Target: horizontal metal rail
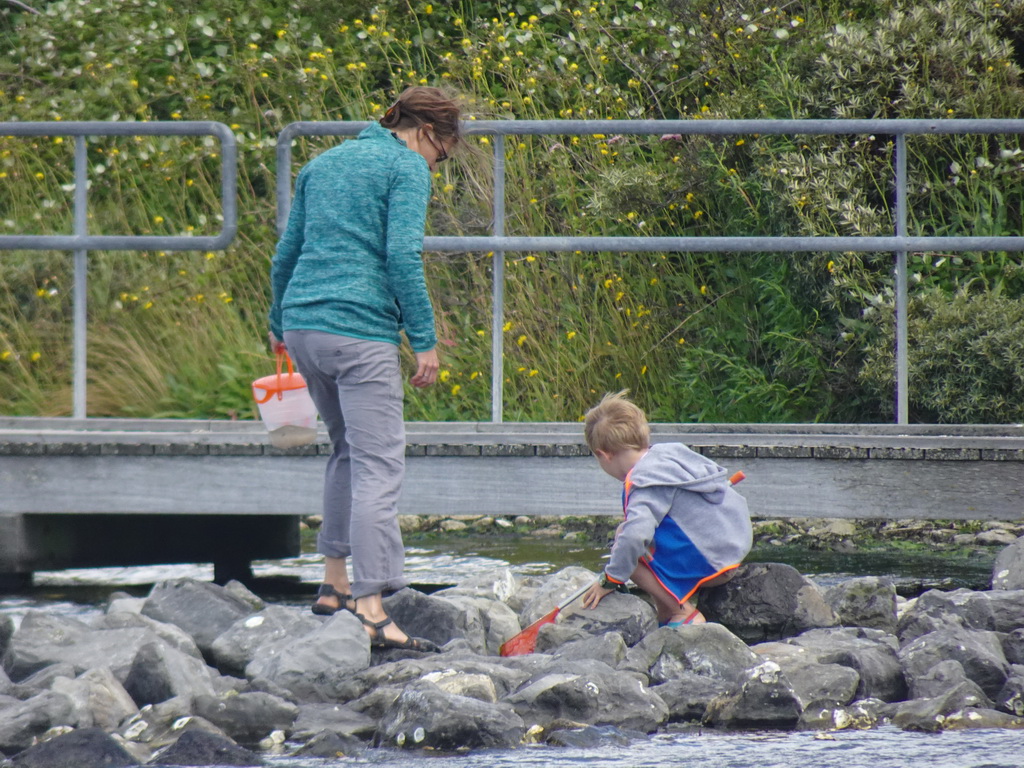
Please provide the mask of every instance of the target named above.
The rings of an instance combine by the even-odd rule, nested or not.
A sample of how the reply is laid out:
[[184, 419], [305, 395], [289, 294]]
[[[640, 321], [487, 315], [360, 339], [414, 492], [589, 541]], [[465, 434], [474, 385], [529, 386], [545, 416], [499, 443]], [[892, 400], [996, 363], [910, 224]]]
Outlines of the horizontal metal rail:
[[[66, 235], [0, 235], [0, 250], [222, 250], [234, 240], [237, 233], [237, 147], [235, 137], [229, 127], [219, 122], [204, 121], [145, 122], [62, 121], [58, 122], [0, 122], [0, 136], [73, 136], [80, 140], [88, 136], [215, 136], [220, 142], [221, 170], [222, 228], [216, 236], [91, 235], [84, 230]], [[76, 210], [88, 202], [78, 195], [78, 186], [86, 184], [88, 174], [86, 154], [75, 152]]]
[[[504, 252], [875, 252], [890, 251], [895, 255], [896, 363], [895, 421], [899, 424], [908, 423], [907, 298], [907, 253], [911, 251], [1024, 251], [1024, 237], [981, 237], [963, 236], [913, 237], [907, 235], [907, 206], [906, 137], [911, 135], [1024, 134], [1024, 119], [909, 119], [691, 120], [568, 120], [464, 121], [463, 130], [468, 135], [494, 136], [494, 216], [491, 236], [426, 236], [423, 249], [438, 252], [493, 252], [492, 367], [492, 422], [502, 422], [503, 376], [503, 337], [501, 333], [504, 311]], [[647, 237], [506, 236], [505, 229], [505, 192], [504, 135], [577, 135], [606, 136], [623, 134], [672, 136], [677, 135], [737, 136], [741, 135], [870, 135], [894, 137], [894, 234], [890, 236], [843, 237], [779, 236]], [[290, 210], [291, 190], [292, 141], [301, 136], [354, 136], [370, 124], [365, 121], [348, 122], [298, 122], [288, 125], [279, 135], [277, 147], [278, 232], [284, 231]]]

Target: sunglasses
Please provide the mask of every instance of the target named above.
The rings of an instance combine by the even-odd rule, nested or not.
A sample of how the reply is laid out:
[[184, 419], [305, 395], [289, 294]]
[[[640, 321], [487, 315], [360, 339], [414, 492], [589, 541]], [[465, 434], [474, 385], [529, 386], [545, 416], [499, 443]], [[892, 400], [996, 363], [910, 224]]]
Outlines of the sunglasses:
[[439, 146], [434, 140], [429, 132], [424, 131], [424, 135], [426, 136], [427, 140], [437, 153], [435, 163], [438, 164], [448, 159], [448, 155], [443, 145]]

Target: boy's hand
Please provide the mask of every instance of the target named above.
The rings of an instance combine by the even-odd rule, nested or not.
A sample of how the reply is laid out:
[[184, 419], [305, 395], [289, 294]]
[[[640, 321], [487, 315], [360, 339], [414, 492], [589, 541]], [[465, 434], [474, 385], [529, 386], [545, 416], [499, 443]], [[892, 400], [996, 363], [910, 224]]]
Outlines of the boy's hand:
[[603, 598], [615, 591], [614, 589], [604, 589], [598, 581], [593, 584], [583, 597], [583, 602], [584, 608], [588, 608], [592, 609], [597, 607], [597, 606]]

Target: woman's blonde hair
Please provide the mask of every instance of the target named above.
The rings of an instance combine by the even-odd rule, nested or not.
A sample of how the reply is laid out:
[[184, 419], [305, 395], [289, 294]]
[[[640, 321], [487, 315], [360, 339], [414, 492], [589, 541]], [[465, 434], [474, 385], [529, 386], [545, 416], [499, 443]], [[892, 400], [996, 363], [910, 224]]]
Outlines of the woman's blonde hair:
[[649, 447], [650, 429], [644, 412], [626, 397], [628, 390], [623, 390], [619, 392], [606, 394], [599, 403], [586, 413], [584, 429], [586, 442], [591, 451], [599, 450], [609, 453], [616, 453], [625, 449], [643, 450]]

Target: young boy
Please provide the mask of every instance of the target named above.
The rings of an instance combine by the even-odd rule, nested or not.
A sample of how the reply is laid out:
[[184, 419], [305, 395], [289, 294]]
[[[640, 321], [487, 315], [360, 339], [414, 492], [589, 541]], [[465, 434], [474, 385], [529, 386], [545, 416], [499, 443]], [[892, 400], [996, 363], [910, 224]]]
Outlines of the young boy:
[[673, 627], [706, 621], [691, 600], [699, 588], [727, 582], [752, 547], [752, 530], [746, 502], [731, 486], [725, 469], [680, 443], [649, 444], [650, 431], [644, 412], [627, 398], [625, 391], [607, 395], [585, 415], [585, 439], [604, 471], [623, 482], [624, 522], [619, 526], [603, 576], [584, 594], [584, 607], [595, 608], [602, 599], [630, 579], [654, 599], [660, 625]]

